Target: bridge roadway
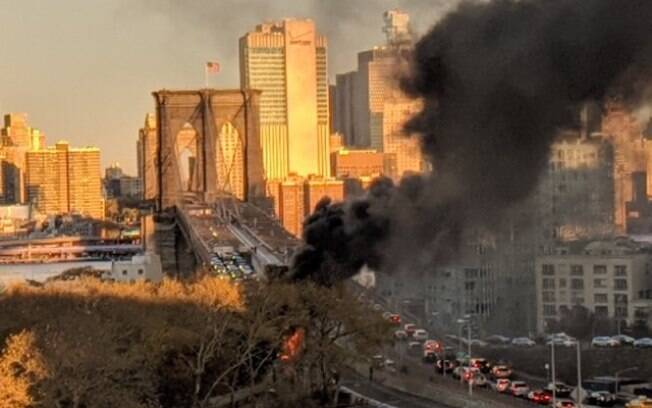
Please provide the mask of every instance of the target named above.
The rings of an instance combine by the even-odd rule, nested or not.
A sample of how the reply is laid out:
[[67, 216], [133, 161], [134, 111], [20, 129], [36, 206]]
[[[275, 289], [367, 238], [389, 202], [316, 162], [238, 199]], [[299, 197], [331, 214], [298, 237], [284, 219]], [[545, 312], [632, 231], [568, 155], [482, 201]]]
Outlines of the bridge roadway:
[[176, 211], [178, 224], [189, 245], [193, 250], [198, 261], [208, 266], [214, 247], [232, 247], [237, 250], [250, 252], [252, 260], [252, 265], [257, 273], [262, 276], [269, 266], [284, 267], [294, 249], [299, 245], [299, 241], [284, 230], [282, 226], [272, 217], [251, 204], [242, 202], [230, 197], [222, 197], [212, 204], [197, 201], [187, 202], [177, 206]]

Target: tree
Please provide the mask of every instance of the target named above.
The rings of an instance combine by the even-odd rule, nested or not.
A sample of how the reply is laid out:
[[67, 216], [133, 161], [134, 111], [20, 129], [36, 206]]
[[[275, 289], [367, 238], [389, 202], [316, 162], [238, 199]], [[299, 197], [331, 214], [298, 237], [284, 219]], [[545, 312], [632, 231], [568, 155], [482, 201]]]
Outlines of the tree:
[[40, 383], [48, 374], [43, 357], [37, 347], [34, 334], [29, 331], [23, 331], [9, 337], [0, 359], [0, 399], [4, 408], [27, 408], [36, 406], [40, 401], [38, 387]]

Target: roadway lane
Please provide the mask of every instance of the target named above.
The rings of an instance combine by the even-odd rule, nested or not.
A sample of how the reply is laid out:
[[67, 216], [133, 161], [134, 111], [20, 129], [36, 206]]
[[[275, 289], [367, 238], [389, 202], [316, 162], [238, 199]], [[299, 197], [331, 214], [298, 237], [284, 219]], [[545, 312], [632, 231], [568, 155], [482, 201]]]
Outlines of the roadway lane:
[[384, 404], [383, 406], [388, 408], [392, 407], [399, 408], [453, 408], [452, 406], [437, 402], [424, 398], [416, 396], [383, 386], [382, 384], [376, 382], [372, 382], [356, 373], [352, 372], [347, 373], [341, 385], [359, 394]]

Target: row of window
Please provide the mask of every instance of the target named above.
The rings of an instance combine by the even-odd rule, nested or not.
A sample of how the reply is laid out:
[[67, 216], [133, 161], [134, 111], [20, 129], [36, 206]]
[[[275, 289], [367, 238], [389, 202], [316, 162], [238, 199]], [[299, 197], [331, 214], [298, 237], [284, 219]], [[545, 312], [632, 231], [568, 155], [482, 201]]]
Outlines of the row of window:
[[[618, 306], [614, 308], [614, 317], [619, 318], [628, 318], [628, 308], [624, 306]], [[543, 305], [543, 315], [548, 317], [553, 316], [557, 316], [557, 307], [554, 305]], [[608, 306], [595, 306], [594, 310], [594, 314], [600, 316], [609, 316], [608, 310]], [[563, 313], [564, 309], [568, 310], [568, 306], [560, 306], [559, 310]]]
[[[556, 302], [555, 292], [549, 291], [543, 291], [542, 294], [542, 301], [545, 303]], [[618, 293], [613, 296], [615, 304], [619, 305], [628, 304], [628, 298], [627, 294], [622, 294]], [[594, 303], [608, 303], [608, 293], [595, 293], [594, 296]], [[575, 299], [579, 299], [581, 298], [575, 295]], [[561, 294], [560, 292], [560, 296], [565, 297]], [[581, 302], [583, 304], [583, 298]]]
[[[570, 276], [584, 276], [584, 265], [570, 265]], [[551, 276], [555, 275], [555, 265], [549, 264], [542, 264], [542, 274], [546, 276]], [[627, 276], [627, 265], [614, 265], [614, 276]], [[602, 275], [607, 274], [607, 265], [593, 265], [593, 275]]]
[[[628, 286], [627, 279], [615, 278], [613, 281], [613, 290], [627, 290]], [[570, 280], [570, 288], [574, 290], [583, 290], [585, 286], [584, 283], [584, 279], [575, 278]], [[593, 280], [593, 288], [608, 288], [608, 280], [605, 278], [597, 278]], [[542, 283], [543, 289], [555, 289], [555, 278], [543, 278]], [[558, 281], [559, 288], [567, 288], [567, 279], [561, 277]]]

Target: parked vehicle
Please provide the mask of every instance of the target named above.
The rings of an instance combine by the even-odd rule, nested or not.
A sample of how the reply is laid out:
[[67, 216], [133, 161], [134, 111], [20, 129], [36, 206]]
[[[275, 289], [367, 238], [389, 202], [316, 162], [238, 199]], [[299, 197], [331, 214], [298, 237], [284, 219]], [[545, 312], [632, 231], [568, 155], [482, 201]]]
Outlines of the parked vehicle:
[[554, 337], [545, 344], [550, 347], [553, 343], [555, 346], [568, 347], [573, 347], [577, 346], [577, 340], [571, 337]]
[[552, 395], [549, 391], [545, 390], [533, 390], [535, 391], [530, 391], [527, 396], [529, 400], [537, 404], [544, 405], [548, 405], [552, 399]]
[[633, 342], [633, 346], [637, 348], [652, 348], [652, 338], [646, 337], [645, 338], [641, 338], [636, 340]]
[[599, 336], [593, 338], [591, 344], [592, 347], [616, 347], [620, 346], [620, 342], [616, 339], [611, 337], [605, 336]]
[[428, 339], [428, 333], [426, 330], [422, 329], [417, 329], [413, 332], [412, 336], [415, 340], [420, 341], [424, 341]]
[[608, 391], [595, 391], [589, 393], [587, 397], [587, 403], [597, 405], [603, 407], [609, 407], [613, 406], [616, 402], [616, 396]]
[[526, 398], [530, 390], [529, 386], [523, 381], [513, 381], [510, 386], [510, 391], [509, 391], [513, 396]]
[[633, 337], [622, 334], [614, 336], [611, 337], [616, 340], [620, 343], [620, 345], [628, 346], [632, 346], [634, 344], [635, 340]]
[[470, 343], [471, 343], [471, 346], [480, 347], [484, 347], [488, 346], [488, 343], [479, 339], [472, 339]]
[[574, 401], [572, 400], [567, 399], [565, 400], [558, 400], [554, 408], [576, 408], [576, 405]]
[[536, 345], [536, 343], [532, 340], [526, 337], [518, 337], [513, 339], [511, 344], [515, 346], [522, 347], [532, 347]]

